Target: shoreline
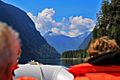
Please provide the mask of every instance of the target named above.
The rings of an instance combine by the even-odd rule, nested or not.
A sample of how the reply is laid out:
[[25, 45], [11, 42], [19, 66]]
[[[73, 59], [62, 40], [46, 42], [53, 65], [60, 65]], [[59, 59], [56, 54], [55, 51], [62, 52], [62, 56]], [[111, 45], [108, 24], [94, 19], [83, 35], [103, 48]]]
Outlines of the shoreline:
[[60, 58], [60, 60], [81, 60], [81, 58]]

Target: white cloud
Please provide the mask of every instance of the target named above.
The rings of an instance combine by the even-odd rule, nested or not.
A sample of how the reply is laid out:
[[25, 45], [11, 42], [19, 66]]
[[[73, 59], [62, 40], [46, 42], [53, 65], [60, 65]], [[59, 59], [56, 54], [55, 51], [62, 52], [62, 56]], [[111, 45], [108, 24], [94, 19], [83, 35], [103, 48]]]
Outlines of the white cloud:
[[60, 30], [57, 28], [52, 28], [51, 31], [58, 34], [60, 33]]
[[45, 8], [47, 9], [44, 9], [40, 14], [39, 12], [37, 16], [35, 16], [31, 13], [29, 12], [28, 14], [30, 17], [34, 22], [36, 26], [36, 29], [42, 33], [43, 34], [50, 30], [52, 27], [57, 25], [55, 21], [56, 20], [52, 20], [54, 19], [52, 18], [55, 13], [55, 12], [52, 7], [51, 9]]
[[56, 22], [53, 18], [53, 17], [55, 14], [55, 10], [52, 8], [49, 9], [47, 8], [45, 9], [36, 16], [35, 16], [31, 13], [29, 12], [28, 14], [30, 17], [34, 22], [36, 26], [36, 28], [43, 36], [46, 32], [50, 31], [54, 31], [53, 32], [58, 34], [62, 34], [72, 37], [78, 36], [78, 35], [87, 31], [92, 31], [95, 25], [95, 23], [92, 19], [86, 18], [81, 17], [83, 16], [78, 16], [74, 17], [70, 16], [67, 20], [67, 18], [63, 18], [60, 22]]

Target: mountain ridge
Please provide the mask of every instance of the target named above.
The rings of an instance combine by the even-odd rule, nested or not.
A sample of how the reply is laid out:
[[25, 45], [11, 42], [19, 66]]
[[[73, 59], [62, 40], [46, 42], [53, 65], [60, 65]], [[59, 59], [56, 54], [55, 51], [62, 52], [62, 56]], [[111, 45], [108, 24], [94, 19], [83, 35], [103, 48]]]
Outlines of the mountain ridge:
[[19, 63], [26, 63], [30, 61], [31, 60], [36, 60], [40, 62], [40, 59], [45, 58], [53, 58], [51, 59], [59, 58], [60, 54], [54, 49], [56, 48], [51, 47], [47, 42], [36, 29], [35, 26], [35, 24], [33, 22], [26, 13], [22, 10], [12, 5], [5, 3], [2, 1], [0, 1], [0, 21], [3, 22], [7, 23], [9, 25], [18, 32], [20, 33], [20, 37], [22, 46], [22, 52], [21, 57], [19, 61]]
[[55, 47], [57, 51], [62, 54], [63, 52], [71, 50], [77, 50], [84, 40], [91, 32], [89, 32], [89, 31], [82, 34], [76, 37], [71, 37], [61, 34], [57, 34], [51, 31], [47, 32], [44, 36], [44, 37], [50, 45], [54, 47], [54, 49]]

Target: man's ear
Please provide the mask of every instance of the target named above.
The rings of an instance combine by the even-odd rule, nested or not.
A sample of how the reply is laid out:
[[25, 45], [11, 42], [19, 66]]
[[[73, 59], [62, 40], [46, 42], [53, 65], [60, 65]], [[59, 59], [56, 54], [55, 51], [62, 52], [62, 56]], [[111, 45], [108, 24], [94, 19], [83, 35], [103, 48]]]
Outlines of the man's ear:
[[19, 60], [21, 57], [21, 52], [22, 54], [21, 48], [18, 52], [18, 56], [17, 60]]

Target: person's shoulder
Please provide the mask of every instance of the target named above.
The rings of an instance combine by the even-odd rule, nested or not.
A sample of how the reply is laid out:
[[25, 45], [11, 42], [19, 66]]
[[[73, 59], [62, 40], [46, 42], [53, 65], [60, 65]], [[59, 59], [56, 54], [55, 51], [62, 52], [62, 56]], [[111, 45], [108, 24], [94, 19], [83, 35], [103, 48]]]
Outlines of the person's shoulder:
[[89, 63], [95, 65], [120, 65], [120, 49], [117, 49], [117, 50], [109, 52], [104, 53], [100, 55], [95, 56], [89, 59], [88, 59], [87, 63]]

